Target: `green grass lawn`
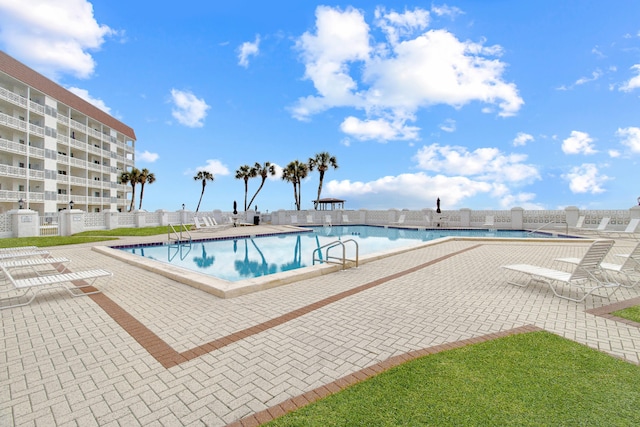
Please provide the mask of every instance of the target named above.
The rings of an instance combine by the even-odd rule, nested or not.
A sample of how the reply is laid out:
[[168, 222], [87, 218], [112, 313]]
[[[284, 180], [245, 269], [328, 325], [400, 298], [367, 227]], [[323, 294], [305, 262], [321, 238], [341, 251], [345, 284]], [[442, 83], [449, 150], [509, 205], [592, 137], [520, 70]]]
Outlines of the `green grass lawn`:
[[[147, 236], [167, 234], [167, 226], [158, 226], [156, 227], [132, 228], [122, 228], [110, 230], [101, 230], [89, 231], [78, 233], [72, 236], [52, 236], [34, 237], [12, 238], [6, 238], [0, 239], [0, 248], [5, 248], [25, 246], [33, 246], [44, 247], [96, 242], [111, 240], [116, 240], [120, 236]], [[190, 229], [187, 225], [185, 229]], [[180, 231], [178, 227], [175, 231]]]
[[640, 306], [635, 306], [624, 309], [610, 313], [615, 316], [634, 321], [640, 323]]
[[511, 336], [432, 355], [406, 363], [266, 424], [270, 426], [563, 426], [627, 426], [640, 425], [640, 367], [617, 359], [547, 332], [534, 332]]

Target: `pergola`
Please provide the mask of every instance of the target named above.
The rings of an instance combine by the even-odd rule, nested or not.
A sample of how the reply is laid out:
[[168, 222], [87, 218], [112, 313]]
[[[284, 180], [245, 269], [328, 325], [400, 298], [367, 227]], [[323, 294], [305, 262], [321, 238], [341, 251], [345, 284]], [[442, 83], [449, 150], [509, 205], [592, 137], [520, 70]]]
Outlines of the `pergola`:
[[345, 200], [343, 200], [332, 198], [327, 198], [323, 199], [318, 199], [319, 210], [329, 210], [344, 209], [344, 206]]

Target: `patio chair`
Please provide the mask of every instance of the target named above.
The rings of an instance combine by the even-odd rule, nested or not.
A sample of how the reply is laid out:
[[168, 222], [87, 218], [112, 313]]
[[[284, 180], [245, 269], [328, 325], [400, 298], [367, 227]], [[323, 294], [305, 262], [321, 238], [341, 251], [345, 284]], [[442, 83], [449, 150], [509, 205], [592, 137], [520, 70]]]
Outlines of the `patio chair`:
[[[43, 270], [36, 268], [42, 266], [51, 266], [55, 273], [63, 273], [68, 270], [66, 264], [70, 263], [70, 259], [62, 257], [55, 258], [38, 258], [16, 259], [4, 261], [0, 261], [0, 265], [8, 270], [19, 269], [30, 269], [35, 275], [43, 275]], [[64, 267], [62, 271], [58, 270], [58, 265], [62, 265]], [[45, 272], [51, 272], [51, 270], [45, 270]]]
[[[621, 283], [621, 287], [631, 288], [635, 287], [640, 281], [640, 241], [634, 248], [630, 254], [618, 255], [626, 258], [624, 263], [620, 264], [601, 262], [599, 265], [600, 268], [609, 272], [624, 275], [627, 280], [630, 284]], [[555, 260], [572, 264], [577, 264], [580, 262], [580, 258], [560, 258]]]
[[82, 288], [92, 287], [98, 278], [107, 277], [110, 279], [113, 275], [112, 273], [102, 269], [87, 270], [83, 271], [38, 276], [26, 278], [14, 278], [11, 274], [8, 268], [0, 264], [0, 268], [7, 279], [13, 286], [14, 290], [23, 291], [18, 295], [14, 295], [0, 298], [0, 303], [10, 300], [22, 297], [30, 291], [34, 291], [31, 297], [28, 301], [5, 306], [0, 306], [0, 309], [14, 308], [30, 304], [41, 290], [63, 287], [74, 297], [90, 295], [102, 292], [98, 289], [90, 290], [83, 292]]
[[599, 235], [605, 237], [627, 237], [636, 238], [640, 237], [637, 231], [638, 227], [640, 224], [640, 218], [634, 218], [630, 220], [630, 221], [625, 230], [621, 231], [606, 230], [598, 232]]
[[398, 221], [394, 221], [390, 222], [390, 224], [401, 225], [404, 223], [405, 219], [405, 214], [401, 214], [398, 219]]
[[27, 250], [29, 251], [11, 252], [6, 252], [0, 253], [0, 261], [5, 260], [21, 258], [26, 258], [49, 255], [49, 251], [39, 250]]
[[[574, 270], [570, 272], [543, 267], [527, 264], [502, 265], [503, 269], [528, 276], [527, 282], [523, 284], [508, 280], [507, 283], [518, 286], [525, 287], [535, 280], [548, 284], [555, 295], [562, 298], [577, 302], [581, 302], [588, 296], [600, 289], [605, 289], [605, 295], [595, 294], [594, 295], [608, 298], [620, 287], [620, 283], [610, 280], [606, 270], [600, 269], [600, 264], [614, 244], [614, 240], [606, 239], [600, 239], [593, 242], [583, 257], [579, 261]], [[558, 292], [558, 283], [577, 288], [583, 295], [579, 298], [573, 298]]]
[[485, 219], [485, 223], [483, 225], [484, 227], [488, 227], [490, 228], [495, 227], [494, 220], [494, 216], [492, 215], [487, 215]]
[[36, 246], [23, 246], [21, 247], [0, 248], [0, 253], [16, 252], [37, 250], [39, 248]]
[[598, 226], [594, 229], [586, 228], [582, 228], [580, 229], [581, 233], [586, 234], [597, 234], [601, 232], [605, 231], [610, 221], [610, 217], [603, 217], [600, 222]]

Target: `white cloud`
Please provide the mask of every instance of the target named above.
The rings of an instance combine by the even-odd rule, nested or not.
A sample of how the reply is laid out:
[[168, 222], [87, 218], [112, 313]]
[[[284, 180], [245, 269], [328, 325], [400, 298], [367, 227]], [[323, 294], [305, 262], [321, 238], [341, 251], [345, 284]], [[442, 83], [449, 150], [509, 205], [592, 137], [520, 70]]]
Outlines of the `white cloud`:
[[629, 147], [632, 152], [636, 153], [640, 153], [640, 128], [636, 127], [629, 127], [625, 128], [619, 128], [615, 134], [622, 139], [621, 143], [626, 146]]
[[408, 173], [395, 176], [386, 176], [373, 181], [366, 182], [345, 180], [341, 181], [332, 180], [326, 184], [326, 191], [329, 196], [344, 198], [354, 201], [361, 200], [373, 209], [394, 206], [405, 208], [419, 208], [431, 206], [435, 207], [435, 201], [439, 196], [448, 207], [459, 204], [462, 200], [480, 193], [489, 193], [492, 188], [491, 184], [460, 176], [454, 177], [449, 177], [441, 175], [430, 176], [422, 172], [412, 174]]
[[194, 176], [200, 171], [206, 171], [212, 173], [216, 177], [221, 176], [225, 176], [230, 174], [229, 168], [220, 161], [216, 159], [208, 159], [206, 165], [202, 166], [198, 166], [195, 171], [191, 170], [185, 171], [185, 175], [190, 175]]
[[159, 154], [155, 153], [152, 153], [146, 150], [144, 152], [140, 152], [136, 151], [136, 160], [139, 160], [143, 162], [152, 163], [156, 161], [159, 157]]
[[562, 149], [565, 154], [583, 154], [587, 155], [596, 153], [597, 152], [592, 144], [593, 140], [587, 133], [578, 131], [572, 131], [570, 137], [564, 140], [562, 144]]
[[420, 148], [414, 158], [420, 169], [451, 175], [474, 176], [478, 179], [491, 182], [497, 182], [517, 184], [522, 183], [529, 183], [540, 178], [537, 168], [524, 162], [528, 156], [520, 154], [504, 154], [496, 148], [479, 148], [470, 153], [465, 147], [443, 146], [434, 144]]
[[32, 0], [10, 1], [5, 0], [0, 2], [0, 37], [8, 53], [18, 58], [49, 77], [56, 80], [61, 73], [70, 73], [79, 78], [87, 78], [93, 74], [96, 62], [88, 51], [99, 49], [107, 37], [118, 33], [106, 25], [99, 24], [94, 17], [92, 4], [85, 0]]
[[398, 120], [391, 122], [383, 118], [372, 120], [361, 120], [353, 116], [349, 116], [341, 123], [340, 128], [344, 133], [362, 141], [367, 140], [377, 140], [381, 141], [394, 140], [406, 140], [417, 139], [419, 128], [417, 127], [407, 126], [403, 120]]
[[173, 88], [171, 91], [172, 102], [174, 103], [174, 107], [172, 110], [172, 116], [185, 126], [194, 128], [204, 126], [203, 122], [207, 115], [207, 111], [210, 107], [203, 99], [199, 99], [192, 93], [188, 91], [181, 91]]
[[575, 85], [580, 85], [588, 83], [594, 81], [598, 79], [603, 75], [602, 71], [598, 70], [597, 70], [593, 72], [592, 73], [591, 77], [582, 77], [578, 79], [575, 83]]
[[442, 123], [439, 125], [440, 129], [446, 132], [455, 132], [456, 128], [456, 121], [452, 119], [447, 119]]
[[531, 135], [523, 132], [519, 132], [516, 136], [516, 137], [513, 141], [513, 145], [516, 146], [524, 146], [529, 142], [530, 142], [534, 141], [534, 137]]
[[244, 42], [239, 48], [238, 59], [239, 57], [239, 65], [243, 66], [243, 67], [247, 68], [249, 64], [249, 57], [258, 55], [259, 52], [260, 36], [257, 34], [254, 42]]
[[[313, 115], [334, 107], [351, 107], [362, 110], [367, 116], [357, 123], [375, 123], [382, 118], [388, 123], [397, 123], [415, 115], [418, 109], [438, 104], [446, 104], [458, 109], [474, 100], [498, 108], [498, 115], [505, 117], [516, 115], [523, 103], [514, 84], [503, 81], [505, 64], [496, 59], [502, 52], [501, 47], [459, 40], [447, 30], [426, 30], [429, 23], [429, 12], [418, 8], [401, 14], [380, 8], [376, 10], [375, 23], [386, 36], [386, 42], [377, 42], [361, 12], [350, 7], [345, 10], [320, 5], [316, 10], [316, 33], [305, 32], [296, 42], [305, 66], [305, 78], [312, 81], [317, 93], [300, 99], [292, 108], [292, 114], [296, 119], [307, 120]], [[383, 132], [380, 136], [406, 136], [405, 132]], [[484, 106], [483, 111], [494, 111]]]
[[632, 78], [623, 84], [620, 88], [621, 91], [629, 92], [635, 89], [640, 88], [640, 63], [635, 65], [630, 68], [635, 71], [638, 75]]
[[605, 175], [601, 175], [596, 165], [587, 163], [579, 166], [572, 167], [569, 173], [562, 175], [562, 178], [568, 181], [570, 190], [574, 193], [586, 193], [597, 194], [605, 192], [605, 190], [602, 186], [605, 182], [612, 179]]
[[91, 104], [109, 114], [111, 114], [111, 109], [105, 104], [103, 100], [90, 96], [87, 90], [75, 87], [68, 87], [67, 90], [68, 90]]

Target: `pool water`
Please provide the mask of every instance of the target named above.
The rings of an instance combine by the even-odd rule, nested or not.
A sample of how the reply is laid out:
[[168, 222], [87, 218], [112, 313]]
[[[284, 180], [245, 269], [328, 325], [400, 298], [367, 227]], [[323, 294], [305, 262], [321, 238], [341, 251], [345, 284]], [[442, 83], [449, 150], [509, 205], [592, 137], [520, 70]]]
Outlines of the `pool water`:
[[[314, 250], [337, 240], [344, 241], [352, 239], [358, 243], [360, 257], [384, 251], [418, 245], [430, 240], [452, 236], [493, 237], [510, 237], [514, 238], [533, 237], [554, 237], [547, 234], [507, 230], [490, 231], [486, 230], [424, 230], [390, 228], [371, 226], [334, 226], [332, 227], [312, 227], [312, 232], [293, 233], [265, 236], [198, 241], [189, 244], [175, 245], [161, 244], [122, 248], [118, 249], [158, 261], [216, 277], [231, 282], [273, 274], [313, 265], [313, 256]], [[355, 258], [355, 245], [348, 242], [345, 246], [346, 258]], [[330, 250], [329, 256], [342, 256], [342, 249], [338, 247]], [[325, 257], [327, 250], [323, 249], [315, 256]]]

